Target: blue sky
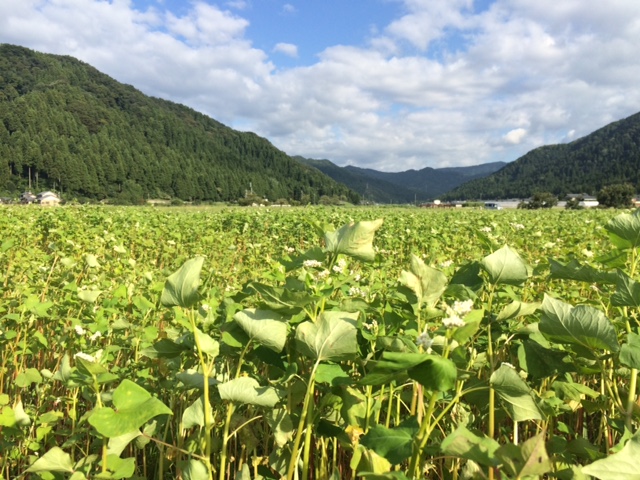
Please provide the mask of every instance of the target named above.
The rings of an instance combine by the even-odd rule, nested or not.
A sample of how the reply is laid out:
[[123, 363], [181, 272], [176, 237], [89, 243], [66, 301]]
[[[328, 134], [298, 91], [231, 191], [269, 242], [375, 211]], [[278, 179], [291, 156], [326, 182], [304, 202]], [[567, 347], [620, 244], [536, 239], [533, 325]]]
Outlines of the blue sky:
[[25, 46], [43, 52], [74, 56], [142, 92], [188, 105], [232, 127], [256, 132], [289, 154], [329, 159], [340, 165], [349, 164], [389, 171], [511, 161], [538, 146], [575, 140], [611, 122], [640, 111], [640, 56], [640, 3], [636, 0], [410, 0], [21, 0], [0, 0], [0, 42]]

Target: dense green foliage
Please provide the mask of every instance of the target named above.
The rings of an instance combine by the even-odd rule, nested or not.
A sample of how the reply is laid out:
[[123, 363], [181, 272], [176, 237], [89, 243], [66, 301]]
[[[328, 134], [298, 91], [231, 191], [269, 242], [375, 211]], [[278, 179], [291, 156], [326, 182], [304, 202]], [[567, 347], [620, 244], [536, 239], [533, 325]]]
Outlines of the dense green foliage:
[[0, 45], [0, 193], [18, 194], [27, 187], [29, 171], [38, 190], [56, 188], [67, 197], [110, 198], [123, 203], [135, 203], [147, 198], [175, 197], [186, 200], [229, 201], [243, 197], [252, 184], [254, 193], [272, 200], [283, 198], [300, 201], [305, 194], [314, 203], [323, 195], [341, 197], [357, 203], [357, 195], [314, 169], [300, 164], [262, 138], [252, 133], [241, 133], [191, 109], [171, 102], [146, 96], [132, 87], [117, 82], [88, 65], [70, 57], [41, 54], [18, 46]]
[[452, 199], [489, 199], [526, 198], [538, 191], [549, 191], [560, 197], [570, 193], [583, 193], [594, 195], [607, 185], [628, 182], [636, 189], [640, 189], [640, 112], [627, 118], [610, 124], [582, 138], [567, 144], [544, 146], [533, 150], [497, 172], [485, 178], [469, 182], [449, 192], [446, 197]]
[[302, 162], [315, 167], [338, 182], [342, 183], [360, 194], [365, 202], [386, 203], [409, 203], [433, 200], [450, 190], [464, 183], [477, 178], [482, 178], [495, 172], [504, 166], [505, 162], [497, 162], [468, 167], [426, 168], [419, 170], [410, 170], [402, 172], [384, 172], [352, 166], [340, 167], [327, 160], [316, 160], [294, 157]]
[[8, 479], [181, 478], [190, 480], [311, 479], [530, 478], [635, 478], [640, 444], [637, 376], [640, 365], [639, 307], [640, 215], [599, 210], [430, 210], [385, 208], [185, 209], [67, 207], [51, 208], [7, 206], [0, 216], [0, 477]]
[[521, 202], [518, 206], [518, 208], [528, 209], [532, 209], [551, 208], [557, 205], [558, 199], [556, 196], [549, 192], [536, 192], [529, 200]]
[[634, 187], [627, 183], [623, 184], [618, 184], [606, 186], [598, 193], [597, 198], [598, 201], [601, 206], [615, 208], [621, 208], [630, 207], [632, 204], [632, 200], [636, 192]]

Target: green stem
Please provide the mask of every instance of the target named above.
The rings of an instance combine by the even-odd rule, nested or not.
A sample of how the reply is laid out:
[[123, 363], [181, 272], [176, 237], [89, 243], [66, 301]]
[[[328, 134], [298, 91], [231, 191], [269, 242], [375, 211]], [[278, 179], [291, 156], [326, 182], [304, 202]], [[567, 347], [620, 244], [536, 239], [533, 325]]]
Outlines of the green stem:
[[434, 391], [431, 395], [425, 416], [422, 423], [418, 434], [415, 438], [413, 444], [413, 451], [409, 469], [409, 478], [418, 478], [419, 473], [420, 459], [422, 455], [422, 452], [428, 440], [432, 414], [433, 415], [438, 396], [438, 392]]
[[220, 456], [220, 468], [218, 476], [219, 480], [224, 480], [226, 475], [227, 452], [228, 442], [230, 437], [229, 433], [232, 416], [236, 406], [232, 403], [228, 403], [227, 414], [224, 427], [222, 441], [222, 446]]
[[287, 472], [287, 480], [292, 480], [297, 469], [297, 459], [303, 432], [306, 424], [306, 420], [309, 408], [310, 401], [313, 396], [315, 385], [315, 375], [319, 362], [317, 360], [310, 375], [309, 381], [305, 395], [298, 425], [291, 454], [291, 456]]

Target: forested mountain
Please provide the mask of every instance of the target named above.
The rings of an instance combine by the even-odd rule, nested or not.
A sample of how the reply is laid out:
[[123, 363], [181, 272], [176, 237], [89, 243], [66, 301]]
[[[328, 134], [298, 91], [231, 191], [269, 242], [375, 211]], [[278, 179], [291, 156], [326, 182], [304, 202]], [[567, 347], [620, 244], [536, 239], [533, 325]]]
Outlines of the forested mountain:
[[384, 172], [351, 166], [340, 167], [327, 160], [316, 160], [293, 157], [317, 168], [335, 180], [344, 184], [361, 195], [366, 200], [370, 200], [382, 203], [403, 203], [416, 201], [422, 201], [438, 198], [446, 192], [470, 180], [484, 177], [495, 172], [504, 166], [505, 162], [497, 162], [467, 167], [452, 167], [435, 169], [429, 167], [419, 170], [411, 170], [400, 172]]
[[84, 63], [70, 57], [38, 53], [25, 48], [3, 44], [0, 48], [0, 192], [14, 194], [26, 188], [29, 172], [40, 189], [56, 188], [68, 196], [81, 196], [95, 199], [112, 198], [128, 201], [138, 201], [145, 197], [175, 197], [185, 200], [229, 201], [243, 196], [251, 183], [254, 193], [272, 199], [318, 199], [323, 195], [338, 196], [357, 202], [358, 195], [313, 168], [301, 164], [256, 134], [238, 132], [206, 116], [179, 104], [146, 96], [131, 86], [122, 84]]
[[526, 198], [536, 192], [551, 192], [560, 196], [569, 193], [580, 193], [595, 194], [604, 186], [621, 183], [631, 183], [636, 189], [640, 189], [640, 112], [627, 118], [610, 124], [586, 136], [567, 144], [544, 146], [533, 150], [497, 172], [485, 178], [468, 182], [448, 193], [446, 197], [452, 199], [473, 199]]

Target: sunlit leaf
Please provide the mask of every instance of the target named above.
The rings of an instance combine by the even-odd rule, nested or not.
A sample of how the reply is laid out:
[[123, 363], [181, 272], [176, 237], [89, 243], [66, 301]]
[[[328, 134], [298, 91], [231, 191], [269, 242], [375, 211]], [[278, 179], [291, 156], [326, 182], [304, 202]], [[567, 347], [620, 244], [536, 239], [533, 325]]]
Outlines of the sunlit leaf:
[[47, 451], [44, 455], [35, 461], [26, 471], [30, 473], [46, 472], [50, 472], [73, 473], [73, 463], [70, 455], [62, 450], [61, 448], [56, 446]]
[[285, 345], [288, 333], [288, 327], [281, 315], [267, 310], [259, 310], [251, 308], [236, 313], [233, 318], [242, 328], [251, 340], [255, 340], [262, 345], [277, 352], [281, 352]]
[[279, 402], [280, 398], [276, 389], [272, 387], [261, 387], [257, 380], [249, 377], [240, 377], [218, 385], [219, 394], [222, 399], [231, 401], [240, 404], [249, 404], [272, 408]]
[[610, 220], [605, 226], [606, 230], [610, 233], [612, 240], [618, 248], [626, 249], [629, 248], [637, 248], [640, 244], [640, 210], [636, 210], [633, 214], [623, 213]]
[[345, 225], [335, 232], [325, 232], [325, 243], [327, 251], [336, 254], [343, 254], [365, 261], [373, 261], [375, 258], [375, 251], [372, 244], [375, 232], [381, 227], [383, 220], [380, 219], [372, 221], [362, 221]]
[[198, 289], [200, 282], [200, 274], [204, 261], [204, 257], [197, 257], [188, 260], [175, 272], [167, 278], [162, 294], [161, 299], [161, 304], [168, 307], [173, 306], [190, 307], [197, 302], [199, 298]]
[[621, 479], [630, 480], [640, 480], [640, 472], [638, 466], [638, 458], [640, 458], [640, 433], [636, 433], [619, 452], [602, 459], [598, 460], [593, 463], [582, 468], [582, 472], [601, 480], [617, 480]]
[[518, 286], [525, 282], [529, 276], [527, 266], [518, 254], [509, 247], [505, 245], [500, 249], [485, 257], [480, 263], [482, 267], [487, 273], [492, 284], [497, 285], [505, 284]]
[[399, 279], [400, 283], [410, 288], [416, 295], [420, 304], [425, 304], [429, 306], [435, 305], [442, 295], [447, 287], [448, 280], [445, 274], [427, 265], [418, 257], [412, 254], [411, 257], [410, 271], [402, 271]]
[[295, 339], [300, 351], [308, 357], [322, 361], [330, 360], [335, 361], [352, 358], [357, 352], [357, 320], [359, 312], [350, 313], [335, 311], [325, 311], [319, 317], [315, 323], [310, 321], [304, 322], [297, 326]]
[[508, 412], [514, 421], [537, 420], [543, 419], [543, 415], [538, 406], [531, 389], [512, 367], [503, 364], [490, 376], [490, 385], [502, 400]]

